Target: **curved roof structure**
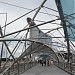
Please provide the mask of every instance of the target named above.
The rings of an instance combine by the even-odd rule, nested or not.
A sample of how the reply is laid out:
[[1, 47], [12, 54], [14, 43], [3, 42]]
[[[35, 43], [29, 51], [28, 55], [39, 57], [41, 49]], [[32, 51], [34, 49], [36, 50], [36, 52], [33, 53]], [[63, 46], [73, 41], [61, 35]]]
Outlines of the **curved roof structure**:
[[[71, 50], [73, 55], [74, 53], [75, 55], [75, 47], [74, 43], [75, 39], [75, 34], [74, 13], [75, 15], [74, 10], [75, 12], [74, 8], [73, 10], [75, 1], [73, 0], [67, 1], [69, 0], [39, 0], [20, 0], [20, 3], [18, 0], [12, 1], [7, 0], [7, 2], [2, 2], [5, 0], [1, 1], [0, 2], [0, 10], [8, 13], [0, 13], [0, 26], [0, 49], [1, 47], [0, 56], [0, 71], [3, 72], [4, 75], [9, 75], [13, 72], [17, 71], [18, 75], [20, 73], [18, 73], [21, 68], [20, 67], [19, 69], [20, 65], [25, 69], [26, 64], [27, 65], [27, 69], [32, 62], [29, 62], [24, 65], [27, 59], [28, 60], [29, 60], [30, 56], [36, 53], [38, 54], [41, 53], [48, 53], [51, 58], [55, 61], [57, 65], [62, 67], [62, 68], [66, 69], [65, 66], [65, 64], [68, 69], [68, 71], [70, 67], [71, 70], [71, 67], [69, 66], [72, 59], [71, 60], [72, 56], [70, 54]], [[60, 56], [56, 55], [61, 51], [67, 51], [67, 62], [63, 62], [66, 60], [64, 59], [63, 61], [63, 57], [60, 53]], [[3, 62], [2, 59], [2, 58], [4, 58], [7, 60]], [[67, 63], [69, 63], [68, 66], [68, 67], [67, 67]], [[15, 72], [14, 75], [16, 74]], [[20, 5], [21, 3], [21, 7]], [[4, 14], [4, 18], [3, 16]], [[10, 67], [9, 65], [10, 63]], [[15, 10], [17, 11], [14, 11]]]

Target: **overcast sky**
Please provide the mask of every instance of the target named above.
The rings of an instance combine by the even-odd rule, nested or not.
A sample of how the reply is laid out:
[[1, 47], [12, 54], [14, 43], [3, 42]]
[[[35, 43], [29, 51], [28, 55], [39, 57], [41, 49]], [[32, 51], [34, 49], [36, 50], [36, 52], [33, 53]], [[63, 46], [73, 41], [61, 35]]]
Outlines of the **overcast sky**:
[[[14, 5], [27, 8], [32, 9], [36, 8], [36, 7], [40, 6], [40, 4], [44, 1], [42, 0], [0, 0], [0, 13], [7, 13], [7, 23], [8, 23], [15, 19], [28, 12], [29, 11], [31, 10], [28, 10], [21, 8], [13, 6], [7, 4], [3, 4], [6, 3], [13, 4]], [[24, 25], [26, 25], [27, 24], [26, 19], [28, 17], [34, 18], [33, 17], [35, 13], [36, 12], [33, 12], [29, 14], [17, 21], [13, 23], [7, 27], [7, 32], [12, 32], [16, 30], [17, 27], [17, 31], [20, 27], [20, 29], [24, 27]], [[54, 19], [56, 18], [50, 15], [45, 15], [41, 13], [39, 13], [36, 17], [35, 19], [38, 20], [47, 21], [53, 19]], [[43, 5], [49, 7], [56, 10], [57, 9], [55, 3], [55, 1], [53, 0], [47, 0], [45, 4]], [[48, 10], [44, 8], [43, 10], [43, 8], [39, 11], [42, 12], [50, 14], [57, 15], [59, 14], [50, 10]], [[3, 26], [4, 24], [5, 18], [6, 16], [4, 14], [0, 14], [0, 25]], [[3, 2], [5, 3], [2, 3]]]
[[[7, 22], [6, 21], [7, 24], [17, 18], [30, 11], [31, 10], [23, 9], [25, 8], [32, 9], [33, 9], [40, 6], [40, 4], [44, 1], [42, 0], [0, 0], [0, 13], [7, 13]], [[19, 30], [24, 28], [27, 24], [26, 18], [29, 17], [33, 18], [34, 14], [35, 16], [35, 11], [27, 15], [13, 23], [6, 27], [6, 34]], [[47, 14], [39, 13], [38, 14], [35, 19], [36, 20], [44, 21], [48, 21], [58, 18], [54, 16], [51, 16], [54, 15], [59, 16], [59, 14], [57, 12], [50, 10], [46, 8], [43, 8], [39, 11], [42, 12], [47, 13]], [[56, 3], [55, 5], [55, 0], [47, 0], [45, 4], [43, 5], [50, 8], [51, 8], [55, 10], [57, 10]], [[40, 27], [40, 29], [50, 29], [58, 27], [56, 24], [47, 24], [45, 25]], [[0, 23], [1, 27], [5, 25], [6, 15], [6, 14], [0, 14]], [[36, 24], [40, 24], [42, 22], [39, 22], [35, 21]], [[57, 37], [58, 35], [58, 33], [54, 32], [53, 32]], [[60, 23], [60, 21], [55, 21], [57, 22], [53, 22], [56, 23]], [[46, 15], [49, 14], [52, 14], [50, 15]], [[43, 31], [45, 32], [49, 31], [47, 30], [48, 31]], [[15, 7], [18, 6], [20, 7]], [[19, 8], [22, 7], [23, 7], [23, 8]], [[2, 30], [4, 30], [3, 28]], [[17, 6], [14, 6], [15, 5]]]

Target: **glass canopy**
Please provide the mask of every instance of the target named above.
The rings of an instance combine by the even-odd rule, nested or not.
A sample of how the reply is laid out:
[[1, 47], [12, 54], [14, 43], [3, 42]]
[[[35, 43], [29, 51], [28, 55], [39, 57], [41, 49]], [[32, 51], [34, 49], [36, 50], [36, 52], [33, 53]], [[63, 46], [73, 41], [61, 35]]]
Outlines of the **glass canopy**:
[[75, 41], [75, 0], [60, 0], [63, 12], [64, 16], [64, 19], [66, 23], [68, 34], [68, 36], [71, 41]]

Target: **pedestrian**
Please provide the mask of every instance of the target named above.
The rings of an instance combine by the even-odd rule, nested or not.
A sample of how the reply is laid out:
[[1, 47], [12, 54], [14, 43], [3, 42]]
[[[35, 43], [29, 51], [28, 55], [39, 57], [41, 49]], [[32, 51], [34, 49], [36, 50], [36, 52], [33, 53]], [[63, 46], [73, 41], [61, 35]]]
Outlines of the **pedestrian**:
[[46, 60], [43, 61], [43, 62], [46, 67]]
[[47, 66], [49, 66], [49, 60], [47, 60]]
[[41, 63], [43, 67], [43, 60], [41, 60]]

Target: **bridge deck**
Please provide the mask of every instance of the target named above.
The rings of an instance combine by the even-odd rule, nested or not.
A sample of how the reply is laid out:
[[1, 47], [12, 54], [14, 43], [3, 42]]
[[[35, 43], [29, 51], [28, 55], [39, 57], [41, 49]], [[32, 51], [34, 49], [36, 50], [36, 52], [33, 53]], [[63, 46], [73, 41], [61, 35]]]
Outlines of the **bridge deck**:
[[54, 66], [50, 65], [52, 66], [44, 66], [38, 65], [26, 71], [25, 73], [21, 74], [22, 75], [71, 75], [67, 73], [57, 67], [53, 65]]

